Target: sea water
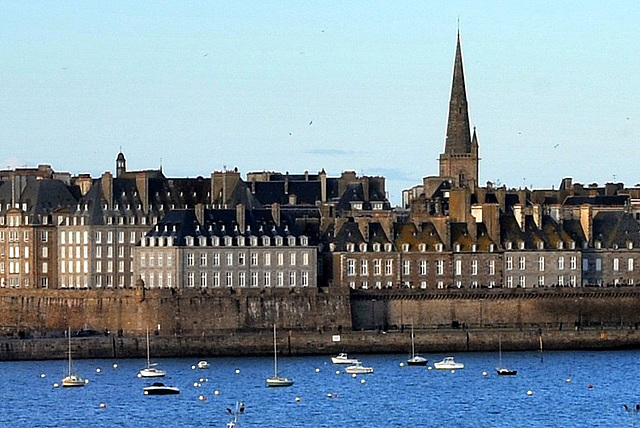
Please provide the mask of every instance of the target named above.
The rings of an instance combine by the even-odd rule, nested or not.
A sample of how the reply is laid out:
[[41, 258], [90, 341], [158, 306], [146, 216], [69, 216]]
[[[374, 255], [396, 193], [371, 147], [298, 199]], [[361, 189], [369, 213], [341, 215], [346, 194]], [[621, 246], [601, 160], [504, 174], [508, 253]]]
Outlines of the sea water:
[[[503, 353], [503, 366], [518, 370], [517, 376], [497, 376], [494, 371], [499, 362], [497, 353], [455, 353], [455, 360], [466, 364], [464, 369], [453, 372], [406, 365], [407, 355], [354, 355], [376, 371], [372, 374], [354, 376], [344, 373], [344, 366], [331, 364], [329, 356], [279, 357], [280, 375], [294, 378], [295, 385], [284, 388], [267, 388], [264, 379], [273, 375], [273, 358], [206, 358], [212, 366], [208, 369], [192, 369], [199, 359], [158, 359], [158, 367], [168, 372], [167, 377], [155, 380], [181, 388], [181, 394], [172, 396], [144, 396], [143, 387], [152, 384], [154, 380], [137, 378], [138, 370], [145, 365], [143, 360], [74, 360], [76, 372], [90, 381], [84, 388], [53, 387], [65, 376], [67, 361], [0, 362], [0, 427], [96, 426], [123, 427], [178, 427], [183, 426], [224, 427], [233, 417], [226, 409], [235, 411], [237, 402], [244, 402], [245, 410], [239, 417], [239, 427], [561, 427], [619, 427], [640, 425], [639, 414], [624, 409], [623, 404], [633, 407], [640, 402], [639, 351], [533, 352]], [[429, 366], [447, 355], [429, 354]]]

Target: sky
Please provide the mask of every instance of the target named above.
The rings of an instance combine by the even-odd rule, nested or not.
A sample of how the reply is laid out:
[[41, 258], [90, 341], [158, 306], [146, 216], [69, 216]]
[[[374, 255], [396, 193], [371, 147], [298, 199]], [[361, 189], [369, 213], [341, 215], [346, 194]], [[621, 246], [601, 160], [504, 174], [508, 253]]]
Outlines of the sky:
[[0, 169], [51, 164], [54, 170], [96, 176], [115, 169], [116, 153], [123, 150], [130, 170], [162, 167], [166, 177], [205, 177], [217, 170], [238, 168], [241, 173], [269, 170], [294, 173], [326, 171], [332, 177], [348, 170], [386, 177], [389, 199], [399, 205], [402, 190], [421, 183], [424, 176], [438, 175], [438, 155], [443, 151], [457, 30], [461, 36], [471, 127], [476, 126], [480, 150], [480, 184], [491, 182], [509, 187], [556, 188], [564, 176], [585, 184], [617, 181], [632, 186], [639, 182], [640, 64], [640, 2], [552, 1], [521, 2], [505, 1], [408, 1], [145, 1], [28, 1], [3, 3], [0, 18]]

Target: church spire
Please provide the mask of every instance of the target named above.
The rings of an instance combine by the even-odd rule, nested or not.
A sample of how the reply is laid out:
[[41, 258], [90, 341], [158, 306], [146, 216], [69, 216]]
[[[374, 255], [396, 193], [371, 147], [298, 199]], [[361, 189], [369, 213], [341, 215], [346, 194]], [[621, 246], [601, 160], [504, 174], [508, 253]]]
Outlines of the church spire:
[[458, 31], [451, 92], [445, 149], [445, 153], [456, 154], [471, 153], [472, 149], [466, 91], [464, 77], [462, 55], [459, 30]]

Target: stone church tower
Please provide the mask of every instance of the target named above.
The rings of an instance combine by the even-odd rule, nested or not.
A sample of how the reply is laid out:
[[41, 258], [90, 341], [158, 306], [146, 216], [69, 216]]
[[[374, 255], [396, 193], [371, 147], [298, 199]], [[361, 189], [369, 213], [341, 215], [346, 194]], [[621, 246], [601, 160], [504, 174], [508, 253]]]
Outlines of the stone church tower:
[[473, 137], [471, 137], [468, 108], [464, 76], [460, 37], [458, 32], [453, 75], [445, 148], [439, 159], [440, 171], [440, 177], [450, 178], [454, 187], [463, 187], [473, 190], [478, 183], [478, 174], [479, 164], [477, 136], [474, 128]]

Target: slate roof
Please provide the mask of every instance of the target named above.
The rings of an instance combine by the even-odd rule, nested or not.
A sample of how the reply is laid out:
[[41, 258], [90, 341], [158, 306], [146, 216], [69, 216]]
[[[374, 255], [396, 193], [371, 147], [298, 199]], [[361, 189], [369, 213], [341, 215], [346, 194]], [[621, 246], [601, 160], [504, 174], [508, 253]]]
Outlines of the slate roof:
[[[20, 209], [26, 204], [26, 212], [30, 217], [30, 224], [41, 224], [42, 220], [41, 217], [51, 215], [55, 210], [66, 207], [75, 207], [78, 202], [77, 195], [79, 191], [75, 186], [67, 186], [61, 181], [53, 179], [28, 179], [22, 191], [19, 198], [16, 202], [20, 205]], [[3, 182], [0, 186], [0, 213], [7, 212], [7, 206], [11, 204], [12, 198], [11, 199], [12, 187], [11, 182]]]
[[601, 242], [603, 248], [625, 248], [628, 242], [632, 242], [635, 248], [640, 247], [640, 225], [630, 214], [620, 211], [618, 212], [599, 212], [593, 219], [593, 239]]

